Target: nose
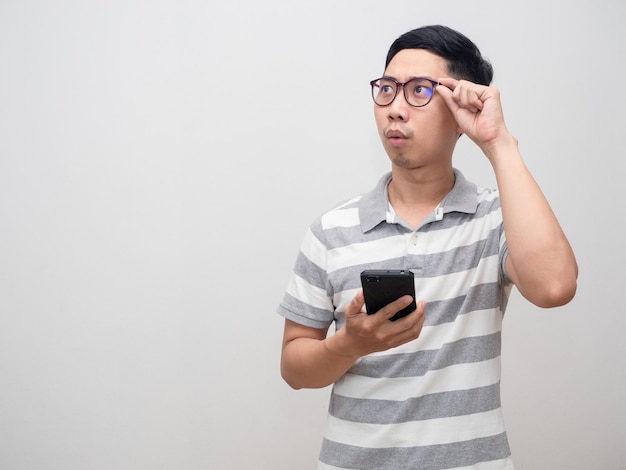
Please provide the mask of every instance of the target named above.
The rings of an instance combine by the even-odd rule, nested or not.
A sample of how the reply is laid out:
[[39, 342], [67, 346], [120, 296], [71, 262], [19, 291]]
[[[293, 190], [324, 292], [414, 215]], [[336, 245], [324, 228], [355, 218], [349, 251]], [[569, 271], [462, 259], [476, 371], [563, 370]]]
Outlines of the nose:
[[406, 121], [408, 117], [408, 108], [409, 106], [405, 99], [403, 86], [401, 90], [400, 88], [393, 101], [387, 106], [388, 114], [388, 119], [394, 121]]

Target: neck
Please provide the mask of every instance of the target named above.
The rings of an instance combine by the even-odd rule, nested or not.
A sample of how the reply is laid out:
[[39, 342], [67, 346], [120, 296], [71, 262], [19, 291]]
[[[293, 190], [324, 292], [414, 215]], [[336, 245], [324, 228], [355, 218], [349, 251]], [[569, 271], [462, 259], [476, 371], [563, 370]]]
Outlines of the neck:
[[413, 227], [417, 227], [437, 206], [450, 191], [454, 185], [455, 177], [451, 168], [445, 172], [428, 174], [414, 170], [409, 172], [403, 171], [398, 171], [394, 168], [392, 172], [392, 178], [388, 188], [389, 200], [395, 212]]

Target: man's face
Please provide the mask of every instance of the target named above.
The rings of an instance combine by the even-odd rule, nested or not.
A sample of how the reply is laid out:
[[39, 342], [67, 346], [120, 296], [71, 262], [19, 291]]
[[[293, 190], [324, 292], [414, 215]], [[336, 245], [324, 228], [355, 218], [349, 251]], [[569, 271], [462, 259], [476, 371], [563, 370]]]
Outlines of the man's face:
[[[408, 104], [404, 96], [404, 90], [400, 89], [394, 101], [387, 106], [374, 105], [375, 119], [383, 145], [393, 164], [404, 169], [410, 169], [433, 165], [445, 167], [451, 166], [452, 154], [460, 133], [455, 120], [442, 98], [435, 92], [430, 103], [423, 107], [413, 107]], [[446, 61], [441, 57], [423, 49], [406, 49], [397, 53], [386, 68], [384, 76], [394, 78], [397, 82], [404, 83], [414, 77], [423, 77], [435, 80], [449, 75]]]

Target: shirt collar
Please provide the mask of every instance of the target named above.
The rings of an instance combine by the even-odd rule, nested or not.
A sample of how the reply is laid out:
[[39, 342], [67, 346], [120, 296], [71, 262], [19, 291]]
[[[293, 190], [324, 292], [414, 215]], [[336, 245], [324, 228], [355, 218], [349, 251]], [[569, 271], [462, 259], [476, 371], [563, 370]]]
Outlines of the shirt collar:
[[[369, 231], [381, 223], [387, 221], [388, 197], [388, 184], [391, 179], [391, 171], [380, 179], [374, 189], [363, 195], [359, 202], [359, 216], [361, 223], [361, 228], [364, 233]], [[443, 214], [451, 212], [475, 213], [478, 205], [477, 188], [475, 184], [466, 180], [462, 173], [458, 170], [454, 168], [455, 183], [452, 189], [442, 201]]]

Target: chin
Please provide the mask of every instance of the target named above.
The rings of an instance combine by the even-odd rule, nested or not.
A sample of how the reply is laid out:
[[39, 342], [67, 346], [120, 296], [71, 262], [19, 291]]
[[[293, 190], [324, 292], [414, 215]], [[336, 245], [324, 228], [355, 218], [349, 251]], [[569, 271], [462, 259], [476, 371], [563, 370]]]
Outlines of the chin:
[[413, 160], [409, 158], [402, 154], [400, 154], [391, 158], [391, 161], [394, 166], [404, 169], [412, 169], [416, 168], [420, 166]]

